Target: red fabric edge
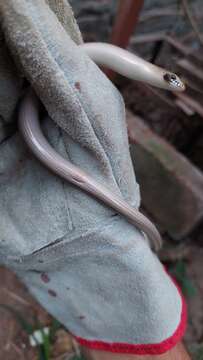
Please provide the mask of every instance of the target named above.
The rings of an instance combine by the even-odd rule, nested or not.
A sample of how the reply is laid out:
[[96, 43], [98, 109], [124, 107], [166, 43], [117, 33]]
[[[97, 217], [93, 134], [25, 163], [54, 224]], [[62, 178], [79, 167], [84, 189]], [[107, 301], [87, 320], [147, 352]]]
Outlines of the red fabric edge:
[[182, 300], [182, 306], [181, 317], [180, 322], [176, 330], [173, 335], [168, 338], [160, 343], [150, 344], [139, 344], [117, 343], [107, 343], [102, 341], [94, 340], [89, 340], [82, 338], [73, 335], [76, 339], [80, 345], [85, 346], [91, 349], [100, 350], [115, 353], [124, 353], [142, 355], [156, 355], [164, 353], [168, 351], [176, 345], [180, 341], [184, 334], [186, 328], [187, 320], [187, 306], [185, 300], [181, 291], [179, 287], [174, 279], [172, 279], [174, 283], [177, 288]]

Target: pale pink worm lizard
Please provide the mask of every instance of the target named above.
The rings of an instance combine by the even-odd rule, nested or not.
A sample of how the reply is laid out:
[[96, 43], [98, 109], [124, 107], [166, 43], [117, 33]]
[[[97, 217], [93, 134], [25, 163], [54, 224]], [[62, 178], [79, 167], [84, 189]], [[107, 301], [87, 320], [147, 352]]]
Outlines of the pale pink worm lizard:
[[[19, 129], [25, 141], [30, 149], [41, 162], [56, 174], [90, 194], [107, 205], [126, 218], [129, 222], [133, 224], [145, 234], [151, 241], [155, 250], [159, 250], [162, 242], [160, 234], [152, 222], [140, 212], [134, 208], [121, 198], [111, 192], [102, 184], [94, 180], [94, 177], [88, 174], [58, 154], [50, 145], [43, 134], [40, 126], [38, 108], [38, 100], [34, 92], [29, 91], [22, 101], [19, 112]], [[137, 80], [165, 89], [175, 91], [182, 91], [186, 88], [178, 76], [161, 68], [156, 66], [125, 50], [109, 44], [97, 43], [87, 43], [79, 46], [89, 55], [89, 57], [99, 65], [103, 65], [121, 74], [132, 79]]]

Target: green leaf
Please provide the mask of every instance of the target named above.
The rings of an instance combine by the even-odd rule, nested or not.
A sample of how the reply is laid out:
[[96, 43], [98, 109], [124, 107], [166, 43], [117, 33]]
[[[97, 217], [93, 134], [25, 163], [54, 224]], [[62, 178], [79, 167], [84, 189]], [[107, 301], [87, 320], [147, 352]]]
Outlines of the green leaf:
[[56, 331], [63, 327], [61, 323], [58, 320], [54, 319], [53, 319], [50, 329], [50, 341], [53, 342], [54, 340], [55, 334], [56, 336]]
[[189, 278], [184, 278], [186, 279], [182, 279], [181, 286], [183, 292], [186, 296], [191, 297], [195, 296], [197, 292], [196, 289], [193, 284]]
[[189, 349], [192, 356], [192, 359], [195, 360], [203, 360], [203, 344], [197, 344], [190, 346], [190, 348]]
[[71, 360], [85, 360], [85, 359], [82, 355], [78, 356], [79, 355], [76, 355], [72, 357]]
[[50, 335], [45, 333], [43, 328], [39, 331], [41, 331], [43, 342], [43, 344], [41, 345], [43, 349], [44, 355], [46, 360], [49, 360], [50, 356], [51, 349], [50, 336]]
[[191, 297], [195, 295], [196, 295], [196, 289], [192, 282], [188, 276], [187, 274], [186, 263], [181, 260], [179, 260], [175, 265], [169, 269], [170, 273], [175, 277], [180, 285], [183, 292], [186, 296]]

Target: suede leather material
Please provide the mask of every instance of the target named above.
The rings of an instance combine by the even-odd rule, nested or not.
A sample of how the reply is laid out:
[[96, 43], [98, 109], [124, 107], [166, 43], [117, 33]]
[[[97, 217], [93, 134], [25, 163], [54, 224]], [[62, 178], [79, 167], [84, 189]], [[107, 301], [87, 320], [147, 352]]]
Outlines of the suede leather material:
[[[75, 187], [62, 180], [45, 169], [28, 151], [19, 134], [17, 132], [13, 137], [1, 144], [0, 171], [0, 261], [15, 270], [38, 300], [75, 335], [82, 338], [113, 342], [139, 344], [158, 343], [170, 337], [178, 327], [181, 318], [182, 304], [178, 291], [151, 250], [147, 241], [141, 232], [113, 211]], [[122, 97], [113, 85], [75, 42], [73, 36], [69, 36], [67, 26], [61, 23], [51, 7], [43, 0], [9, 0], [0, 2], [1, 22], [8, 46], [15, 60], [43, 103], [49, 115], [43, 121], [43, 128], [47, 138], [56, 150], [95, 178], [136, 208], [140, 202], [139, 187], [136, 182], [129, 152], [125, 118], [125, 109]]]

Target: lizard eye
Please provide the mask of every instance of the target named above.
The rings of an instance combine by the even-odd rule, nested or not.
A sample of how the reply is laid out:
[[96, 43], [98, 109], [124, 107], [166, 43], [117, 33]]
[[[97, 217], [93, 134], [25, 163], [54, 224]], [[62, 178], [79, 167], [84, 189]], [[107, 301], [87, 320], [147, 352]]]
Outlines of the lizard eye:
[[171, 74], [171, 80], [176, 80], [177, 78], [178, 77], [174, 74]]
[[169, 73], [165, 73], [163, 77], [165, 81], [169, 82], [169, 83], [174, 81], [177, 80], [177, 76], [174, 74]]

